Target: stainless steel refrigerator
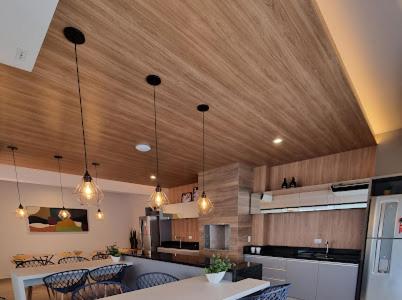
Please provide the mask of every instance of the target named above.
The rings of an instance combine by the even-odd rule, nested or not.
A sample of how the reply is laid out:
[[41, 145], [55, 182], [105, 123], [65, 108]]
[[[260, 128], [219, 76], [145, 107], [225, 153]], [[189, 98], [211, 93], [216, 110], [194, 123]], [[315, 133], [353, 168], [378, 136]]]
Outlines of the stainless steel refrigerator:
[[387, 300], [402, 299], [402, 195], [393, 195], [391, 196], [381, 196], [372, 198], [370, 206], [370, 213], [366, 244], [365, 260], [363, 272], [361, 299], [366, 300]]
[[162, 215], [154, 215], [150, 216], [145, 216], [139, 217], [140, 227], [140, 234], [141, 238], [140, 245], [141, 243], [141, 248], [147, 255], [151, 252], [155, 252], [162, 242], [171, 240], [171, 219]]

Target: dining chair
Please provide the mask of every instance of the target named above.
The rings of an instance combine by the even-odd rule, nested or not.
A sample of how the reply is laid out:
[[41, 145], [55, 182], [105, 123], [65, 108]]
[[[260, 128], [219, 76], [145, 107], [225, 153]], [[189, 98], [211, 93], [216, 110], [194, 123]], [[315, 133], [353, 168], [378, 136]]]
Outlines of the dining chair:
[[99, 299], [119, 294], [125, 293], [131, 291], [128, 287], [123, 284], [116, 282], [94, 282], [96, 283], [91, 283], [78, 288], [72, 293], [72, 300], [92, 300]]
[[69, 257], [64, 257], [58, 260], [58, 264], [73, 263], [81, 262], [85, 261], [89, 261], [90, 260], [86, 258], [81, 256], [67, 256]]
[[287, 284], [277, 285], [269, 287], [260, 291], [245, 297], [241, 298], [241, 300], [286, 300], [288, 296], [288, 290], [291, 284]]
[[54, 299], [57, 299], [57, 293], [61, 293], [61, 298], [63, 299], [65, 294], [72, 293], [76, 289], [83, 286], [87, 282], [89, 270], [85, 269], [75, 269], [77, 270], [72, 270], [55, 273], [47, 276], [43, 278], [43, 282], [45, 283], [46, 287], [53, 291]]
[[[52, 261], [43, 259], [34, 259], [36, 258], [28, 260], [20, 261], [15, 261], [15, 267], [18, 268], [25, 268], [38, 267], [48, 265], [54, 265], [54, 263]], [[29, 300], [32, 299], [33, 286], [29, 286], [27, 296]], [[50, 298], [51, 298], [49, 290], [49, 288], [47, 288], [47, 292], [50, 300]]]
[[109, 259], [110, 257], [110, 255], [103, 253], [96, 253], [96, 254], [92, 256], [92, 260], [100, 260]]
[[116, 282], [121, 283], [127, 266], [126, 264], [113, 264], [115, 265], [110, 265], [99, 267], [90, 271], [89, 274], [90, 278], [94, 280], [96, 282], [102, 282], [106, 281], [111, 282]]
[[179, 279], [171, 275], [166, 273], [156, 272], [153, 272], [149, 273], [144, 273], [137, 277], [136, 284], [138, 289], [140, 289], [147, 288], [164, 284], [172, 282], [179, 281]]

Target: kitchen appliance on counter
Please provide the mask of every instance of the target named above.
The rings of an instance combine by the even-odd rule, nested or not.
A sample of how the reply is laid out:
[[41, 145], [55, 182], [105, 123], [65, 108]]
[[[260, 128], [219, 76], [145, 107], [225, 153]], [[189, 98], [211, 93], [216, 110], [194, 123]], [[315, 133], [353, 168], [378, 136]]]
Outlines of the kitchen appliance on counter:
[[158, 247], [160, 247], [162, 242], [168, 241], [172, 240], [171, 222], [171, 218], [160, 213], [161, 214], [157, 214], [144, 216], [139, 217], [140, 232], [141, 240], [141, 249], [146, 253], [156, 252]]
[[367, 233], [365, 257], [362, 281], [361, 300], [394, 299], [401, 299], [402, 295], [402, 198], [402, 194], [396, 195], [372, 197], [370, 207], [370, 214]]

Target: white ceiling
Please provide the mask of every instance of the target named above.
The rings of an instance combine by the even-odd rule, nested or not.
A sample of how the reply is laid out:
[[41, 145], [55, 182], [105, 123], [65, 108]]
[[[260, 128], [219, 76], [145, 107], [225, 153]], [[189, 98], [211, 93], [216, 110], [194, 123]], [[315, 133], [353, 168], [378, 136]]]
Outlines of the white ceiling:
[[374, 134], [379, 134], [385, 132], [402, 128], [402, 0], [315, 0], [318, 6], [335, 44], [371, 128]]
[[[0, 63], [16, 67], [31, 72], [33, 68], [54, 13], [59, 0], [41, 0], [37, 1], [27, 0], [1, 0], [0, 5]], [[22, 58], [18, 57], [22, 52]]]

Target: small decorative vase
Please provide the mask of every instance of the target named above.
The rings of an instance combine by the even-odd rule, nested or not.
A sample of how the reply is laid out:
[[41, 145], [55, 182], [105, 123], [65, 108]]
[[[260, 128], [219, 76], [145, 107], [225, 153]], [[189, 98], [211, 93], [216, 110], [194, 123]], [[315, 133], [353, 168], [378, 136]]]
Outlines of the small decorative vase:
[[224, 271], [217, 273], [213, 273], [205, 274], [209, 282], [213, 284], [218, 284], [223, 278], [226, 272]]
[[115, 263], [121, 262], [120, 261], [121, 257], [120, 256], [116, 257], [117, 256], [111, 256], [112, 261]]

